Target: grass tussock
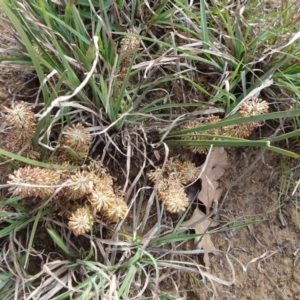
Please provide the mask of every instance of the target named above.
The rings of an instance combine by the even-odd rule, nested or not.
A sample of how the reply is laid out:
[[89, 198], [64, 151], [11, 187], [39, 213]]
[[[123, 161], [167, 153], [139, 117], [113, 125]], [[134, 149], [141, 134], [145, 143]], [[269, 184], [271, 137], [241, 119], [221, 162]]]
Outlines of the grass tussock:
[[[1, 278], [0, 287], [7, 287], [0, 293], [1, 299], [23, 298], [36, 299], [144, 299], [151, 297], [166, 299], [180, 299], [185, 293], [180, 285], [180, 274], [197, 274], [204, 290], [208, 281], [228, 285], [232, 283], [210, 275], [194, 255], [203, 254], [202, 249], [185, 251], [183, 244], [196, 237], [179, 226], [197, 204], [186, 197], [186, 188], [199, 178], [201, 168], [190, 161], [183, 161], [170, 155], [170, 146], [190, 151], [190, 158], [196, 153], [208, 153], [209, 147], [255, 146], [295, 158], [297, 154], [278, 146], [279, 141], [297, 137], [299, 133], [300, 63], [298, 21], [300, 13], [291, 1], [284, 1], [280, 8], [271, 9], [265, 5], [265, 1], [200, 1], [196, 3], [185, 1], [144, 2], [140, 1], [78, 1], [10, 0], [1, 2], [1, 25], [4, 29], [1, 63], [31, 67], [40, 85], [32, 102], [16, 101], [3, 108], [6, 134], [0, 150], [1, 158], [10, 163], [12, 171], [2, 188], [7, 189], [1, 200], [1, 236], [2, 250], [0, 257]], [[35, 249], [34, 241], [39, 238], [36, 231], [40, 225], [44, 226], [52, 243], [58, 249], [56, 258]], [[43, 268], [29, 275], [28, 266], [33, 256], [38, 257]], [[163, 272], [169, 273], [170, 291], [162, 290]], [[273, 133], [265, 136], [260, 129], [265, 125]]]

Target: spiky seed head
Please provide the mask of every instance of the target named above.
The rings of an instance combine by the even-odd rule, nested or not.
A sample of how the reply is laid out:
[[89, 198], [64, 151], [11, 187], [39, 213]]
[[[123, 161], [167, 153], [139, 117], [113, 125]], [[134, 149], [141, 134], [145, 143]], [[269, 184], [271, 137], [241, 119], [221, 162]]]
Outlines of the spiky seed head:
[[219, 116], [212, 115], [210, 116], [206, 119], [204, 120], [204, 124], [213, 124], [219, 121], [220, 121], [220, 120]]
[[5, 114], [5, 119], [8, 124], [14, 129], [24, 130], [28, 130], [36, 127], [35, 118], [34, 119], [34, 114], [30, 108], [29, 105], [24, 102], [19, 102], [21, 103], [13, 103], [10, 109], [6, 107], [2, 107]]
[[163, 178], [163, 173], [161, 168], [160, 167], [156, 167], [155, 169], [150, 171], [146, 174], [149, 180], [153, 183], [154, 183], [159, 180], [162, 180]]
[[112, 189], [113, 187], [113, 180], [112, 178], [106, 171], [102, 170], [103, 171], [99, 173], [101, 174], [95, 175], [93, 177], [93, 184], [95, 189], [101, 189], [103, 188], [108, 189]]
[[234, 137], [239, 138], [246, 138], [250, 136], [254, 129], [258, 127], [260, 124], [255, 122], [251, 122], [249, 123], [241, 123], [243, 124], [229, 126], [223, 127], [223, 135], [226, 136]]
[[101, 162], [101, 161], [94, 159], [90, 157], [88, 157], [89, 163], [87, 166], [87, 170], [92, 173], [102, 175], [100, 174], [106, 173], [106, 172]]
[[78, 155], [82, 157], [86, 157], [88, 153], [91, 143], [91, 136], [88, 131], [82, 124], [78, 123], [74, 124], [65, 130], [61, 143], [61, 147], [66, 147], [71, 149]]
[[189, 204], [188, 199], [185, 193], [184, 188], [184, 187], [176, 182], [176, 183], [169, 182], [169, 186], [167, 190], [165, 192], [161, 200], [163, 201], [167, 210], [168, 211], [172, 213], [178, 213], [184, 211], [185, 211]]
[[[121, 45], [120, 54], [121, 59], [118, 78], [117, 85], [118, 89], [117, 90], [117, 97], [119, 96], [119, 92], [123, 83], [124, 80], [127, 75], [131, 63], [131, 59], [129, 55], [129, 54], [134, 52], [138, 50], [140, 43], [139, 39], [133, 36], [126, 35], [121, 41]], [[138, 35], [138, 32], [133, 29], [130, 29], [126, 31], [130, 34], [134, 34]], [[122, 106], [127, 105], [124, 102]]]
[[[194, 120], [186, 123], [182, 126], [182, 130], [193, 129], [199, 127], [203, 125], [203, 121]], [[187, 137], [183, 137], [186, 138], [189, 140], [196, 140], [200, 137], [198, 137], [199, 132], [195, 131], [196, 132], [190, 132]]]
[[183, 184], [187, 184], [196, 180], [200, 174], [201, 168], [202, 167], [195, 167], [197, 166], [193, 163], [189, 161], [184, 161], [179, 165], [178, 170], [177, 172], [179, 173], [181, 180], [181, 181]]
[[163, 182], [162, 186], [165, 186], [169, 181], [173, 182], [177, 182], [181, 184], [186, 184], [195, 180], [196, 180], [200, 173], [201, 168], [196, 166], [193, 162], [187, 161], [181, 162], [180, 160], [170, 158], [166, 163], [165, 168], [165, 172], [162, 172], [162, 169], [159, 167], [157, 167], [153, 170], [147, 173], [147, 177], [155, 184], [158, 180]]
[[167, 180], [166, 179], [168, 186], [171, 183], [177, 183], [181, 185], [183, 184], [183, 180], [182, 176], [179, 171], [175, 171], [171, 173], [170, 172]]
[[170, 197], [164, 201], [165, 206], [167, 211], [168, 211], [171, 213], [177, 213], [185, 211], [189, 204], [188, 203], [188, 199], [182, 195], [175, 195], [175, 197], [174, 198], [170, 198]]
[[[168, 179], [162, 179], [164, 180], [160, 180], [156, 183], [157, 185], [157, 190], [159, 196], [161, 192], [163, 194], [164, 194], [168, 187]], [[160, 196], [159, 197], [160, 199]]]
[[268, 112], [269, 106], [267, 102], [259, 98], [256, 98], [254, 97], [249, 100], [244, 102], [239, 108], [239, 113], [241, 117], [245, 117], [259, 115], [264, 114]]
[[167, 172], [170, 173], [175, 172], [180, 168], [181, 162], [177, 159], [170, 158], [167, 162], [165, 167]]
[[[140, 42], [136, 37], [127, 35], [121, 40], [121, 48], [120, 52], [122, 53], [123, 52], [127, 53], [130, 52], [135, 51], [139, 48]], [[138, 35], [138, 33], [136, 30], [132, 29], [128, 29], [126, 33]]]
[[93, 225], [94, 221], [89, 208], [87, 207], [82, 207], [78, 208], [73, 212], [69, 218], [68, 226], [70, 230], [72, 230], [74, 234], [76, 236], [84, 234], [90, 231], [90, 230]]
[[31, 142], [30, 144], [31, 137], [28, 136], [26, 137], [25, 138], [23, 134], [17, 135], [15, 130], [12, 130], [6, 135], [5, 140], [5, 148], [10, 151], [14, 153], [18, 153], [27, 143], [29, 148], [31, 148]]
[[84, 197], [92, 193], [94, 186], [93, 181], [97, 180], [96, 179], [94, 174], [87, 171], [84, 171], [78, 170], [73, 174], [72, 174], [67, 182], [75, 185], [71, 185], [66, 188], [66, 197], [69, 199], [76, 200]]
[[128, 208], [126, 204], [123, 200], [124, 199], [117, 198], [104, 210], [103, 211], [103, 215], [106, 220], [113, 223], [121, 221], [125, 216], [127, 212]]
[[110, 191], [104, 191], [94, 190], [91, 195], [88, 197], [89, 201], [94, 208], [99, 212], [108, 208], [108, 207], [115, 199], [115, 194]]
[[[60, 177], [58, 172], [53, 169], [44, 169], [36, 167], [26, 166], [28, 167], [21, 168], [13, 172], [13, 174], [9, 175], [9, 179], [7, 183], [13, 185], [9, 190], [15, 195], [26, 197], [35, 197], [46, 198], [52, 195], [55, 191], [56, 187], [50, 187], [52, 186], [59, 185], [60, 181]], [[40, 186], [50, 186], [48, 187], [38, 187]]]
[[102, 210], [107, 208], [109, 204], [110, 203], [115, 200], [116, 197], [114, 192], [113, 185], [113, 180], [111, 176], [104, 170], [106, 169], [101, 168], [99, 174], [96, 175], [95, 173], [91, 172], [92, 175], [91, 180], [92, 178], [93, 189], [91, 193], [88, 197], [88, 199], [92, 206], [99, 212]]
[[29, 106], [25, 102], [13, 103], [11, 109], [6, 107], [2, 107], [5, 114], [5, 121], [9, 124], [10, 128], [10, 134], [6, 137], [5, 141], [5, 145], [6, 149], [15, 153], [19, 152], [23, 147], [27, 144], [31, 145], [31, 142], [36, 130], [36, 124], [34, 114], [31, 110]]
[[[201, 134], [220, 135], [221, 135], [221, 128], [213, 128], [215, 129], [211, 129], [204, 131], [197, 131], [189, 133], [188, 136], [185, 136], [184, 139], [189, 140], [194, 140], [192, 141], [199, 140], [197, 141], [206, 140], [212, 140], [215, 138], [213, 137], [208, 137]], [[194, 120], [189, 122], [185, 124], [182, 128], [183, 130], [188, 129], [196, 128], [204, 125], [211, 124], [215, 123], [219, 121], [219, 116], [215, 116], [213, 115], [202, 121]], [[192, 152], [202, 154], [206, 154], [207, 152], [207, 147], [195, 146], [187, 146], [186, 148], [190, 149]]]

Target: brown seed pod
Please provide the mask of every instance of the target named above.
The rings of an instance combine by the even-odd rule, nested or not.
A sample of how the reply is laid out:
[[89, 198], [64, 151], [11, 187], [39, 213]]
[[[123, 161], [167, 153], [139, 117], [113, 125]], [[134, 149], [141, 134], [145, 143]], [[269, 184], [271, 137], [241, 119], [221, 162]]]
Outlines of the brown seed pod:
[[184, 188], [184, 187], [176, 182], [176, 183], [169, 182], [169, 186], [168, 187], [163, 195], [161, 193], [161, 199], [164, 203], [167, 210], [168, 211], [172, 213], [178, 213], [184, 211], [185, 211], [189, 204], [188, 199], [185, 193]]
[[89, 208], [87, 207], [79, 207], [73, 212], [69, 218], [68, 226], [73, 232], [76, 236], [84, 234], [90, 231], [90, 230], [93, 225], [94, 221]]
[[244, 102], [239, 108], [239, 113], [241, 117], [246, 117], [264, 114], [268, 112], [269, 106], [267, 102], [259, 98], [256, 98], [254, 97], [249, 100]]
[[67, 182], [67, 183], [74, 184], [67, 187], [66, 186], [65, 192], [65, 196], [66, 198], [74, 200], [79, 199], [91, 194], [93, 190], [94, 186], [93, 181], [95, 180], [95, 176], [94, 174], [87, 171], [84, 171], [78, 170], [73, 174], [71, 175]]
[[112, 202], [111, 202], [107, 208], [103, 210], [103, 215], [106, 220], [113, 223], [121, 221], [125, 216], [127, 212], [128, 208], [125, 202], [121, 198], [117, 198]]
[[[9, 180], [6, 182], [14, 186], [8, 189], [14, 194], [12, 195], [17, 195], [25, 197], [33, 197], [46, 198], [52, 195], [55, 191], [56, 187], [50, 187], [52, 186], [59, 185], [60, 181], [60, 176], [58, 172], [54, 169], [44, 169], [36, 167], [26, 166], [28, 167], [21, 168], [13, 172], [13, 174], [9, 175]], [[48, 187], [38, 187], [40, 186], [50, 186]]]
[[67, 156], [71, 154], [67, 152], [68, 148], [79, 156], [81, 157], [85, 157], [89, 154], [88, 153], [91, 143], [91, 136], [88, 131], [82, 124], [78, 123], [71, 126], [64, 131], [63, 136], [61, 142], [61, 148], [66, 150], [64, 150], [64, 152]]

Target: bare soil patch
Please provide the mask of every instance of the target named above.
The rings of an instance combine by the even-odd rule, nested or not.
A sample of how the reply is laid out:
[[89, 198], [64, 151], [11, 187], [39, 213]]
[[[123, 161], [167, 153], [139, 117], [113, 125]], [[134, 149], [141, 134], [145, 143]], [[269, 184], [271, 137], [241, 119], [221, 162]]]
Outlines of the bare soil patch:
[[[231, 158], [231, 164], [227, 172], [221, 179], [226, 192], [218, 216], [230, 227], [237, 227], [232, 230], [212, 235], [212, 239], [216, 247], [227, 255], [212, 256], [210, 272], [220, 278], [230, 281], [234, 280], [234, 285], [228, 287], [216, 285], [219, 299], [300, 299], [300, 275], [299, 271], [300, 263], [300, 228], [299, 209], [297, 200], [285, 195], [280, 196], [280, 190], [282, 178], [282, 169], [279, 163], [285, 161], [291, 168], [299, 162], [295, 160], [291, 161], [273, 153], [254, 149], [246, 149], [242, 151], [238, 149], [230, 149], [229, 153]], [[235, 274], [235, 278], [232, 277], [232, 272], [228, 260], [232, 264]], [[249, 225], [238, 228], [240, 223], [249, 223]]]

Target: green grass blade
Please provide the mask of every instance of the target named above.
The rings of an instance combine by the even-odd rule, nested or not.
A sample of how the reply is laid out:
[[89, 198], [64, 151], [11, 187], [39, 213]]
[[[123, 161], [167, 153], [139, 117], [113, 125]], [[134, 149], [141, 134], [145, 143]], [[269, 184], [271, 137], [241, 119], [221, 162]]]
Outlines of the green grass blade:
[[27, 250], [25, 256], [24, 268], [27, 269], [28, 262], [32, 247], [34, 238], [35, 236], [38, 224], [43, 214], [43, 208], [40, 208], [37, 213], [34, 219], [33, 227], [32, 227], [29, 240], [27, 247]]
[[[52, 168], [62, 170], [60, 169], [65, 169], [65, 167], [61, 165], [45, 163], [27, 158], [13, 153], [8, 151], [1, 148], [0, 149], [0, 154], [6, 157], [11, 158], [20, 162], [31, 165], [43, 168]], [[77, 166], [79, 167], [74, 166], [69, 167], [72, 169], [76, 169], [81, 167]]]
[[130, 266], [126, 273], [126, 275], [122, 282], [122, 284], [119, 289], [118, 292], [118, 297], [122, 297], [123, 293], [130, 287], [130, 281], [131, 283], [136, 272], [136, 268], [137, 269], [135, 264], [134, 264]]
[[48, 234], [49, 234], [53, 241], [66, 255], [71, 256], [72, 256], [72, 254], [66, 245], [56, 231], [50, 226], [47, 229]]
[[[40, 82], [44, 81], [44, 73], [41, 67], [40, 62], [40, 58], [37, 54], [35, 50], [33, 48], [31, 42], [28, 37], [24, 30], [22, 25], [17, 17], [14, 13], [9, 5], [7, 0], [0, 0], [0, 6], [1, 8], [8, 17], [15, 28], [26, 48], [28, 53], [29, 54], [37, 74]], [[43, 88], [42, 91], [44, 100], [48, 102], [48, 94], [46, 88]]]
[[208, 48], [209, 50], [209, 42], [210, 42], [208, 29], [207, 25], [206, 8], [206, 4], [204, 0], [200, 0], [200, 7], [201, 25], [203, 44], [203, 49], [207, 50]]
[[255, 122], [280, 118], [287, 118], [296, 117], [300, 116], [300, 109], [293, 109], [295, 110], [290, 110], [277, 112], [254, 116], [241, 118], [235, 118], [231, 117], [227, 119], [226, 118], [218, 122], [211, 124], [184, 130], [171, 132], [168, 137], [171, 137], [175, 135], [183, 135], [187, 133], [195, 132], [200, 131], [204, 131], [210, 129], [222, 127], [226, 126], [242, 124], [242, 123]]

